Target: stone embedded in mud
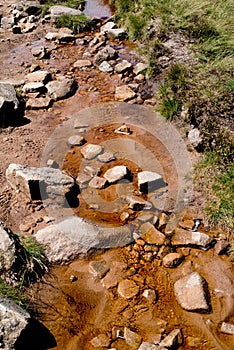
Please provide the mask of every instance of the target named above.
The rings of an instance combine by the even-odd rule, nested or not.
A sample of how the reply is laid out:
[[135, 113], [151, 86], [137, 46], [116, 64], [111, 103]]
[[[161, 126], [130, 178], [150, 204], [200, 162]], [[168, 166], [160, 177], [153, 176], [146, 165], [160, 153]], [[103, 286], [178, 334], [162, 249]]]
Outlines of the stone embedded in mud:
[[88, 144], [82, 148], [81, 151], [82, 156], [86, 159], [90, 160], [97, 157], [103, 150], [103, 147], [100, 145], [92, 144]]
[[49, 32], [45, 35], [45, 39], [49, 41], [55, 41], [59, 43], [60, 44], [64, 44], [73, 42], [77, 39], [76, 38], [73, 34], [65, 32], [59, 31], [61, 32]]
[[228, 248], [230, 245], [229, 241], [225, 240], [226, 239], [222, 239], [220, 240], [215, 244], [215, 248], [214, 249], [216, 253], [216, 254], [221, 255], [226, 253]]
[[220, 331], [223, 333], [229, 334], [230, 335], [234, 335], [234, 324], [229, 323], [225, 322], [222, 322]]
[[177, 228], [174, 235], [173, 235], [171, 240], [171, 244], [175, 246], [194, 246], [198, 248], [207, 249], [209, 248], [214, 241], [214, 239], [208, 235], [204, 233], [198, 232], [188, 231], [178, 228]]
[[46, 86], [48, 93], [52, 99], [53, 98], [55, 101], [60, 100], [66, 98], [70, 96], [75, 92], [76, 88], [76, 83], [74, 79], [71, 79], [61, 76], [56, 80], [52, 81], [47, 84]]
[[83, 136], [77, 135], [73, 135], [71, 136], [70, 136], [68, 140], [68, 144], [71, 146], [80, 146], [84, 144], [85, 142], [85, 140]]
[[13, 189], [24, 194], [27, 197], [33, 200], [52, 198], [55, 203], [57, 198], [59, 201], [68, 193], [73, 189], [74, 184], [74, 180], [69, 176], [62, 173], [59, 169], [55, 169], [47, 167], [37, 168], [32, 167], [28, 167], [18, 164], [10, 164], [6, 172], [6, 177]]
[[142, 295], [143, 295], [143, 297], [147, 299], [147, 301], [151, 303], [151, 304], [155, 302], [156, 300], [156, 293], [154, 289], [145, 289]]
[[109, 73], [113, 71], [113, 69], [111, 65], [106, 61], [103, 61], [99, 66], [98, 68], [100, 71]]
[[107, 170], [104, 174], [103, 176], [109, 183], [113, 183], [122, 179], [127, 175], [127, 171], [128, 171], [126, 166], [116, 166], [112, 168]]
[[31, 51], [34, 57], [36, 57], [38, 59], [42, 59], [49, 58], [50, 52], [51, 51], [46, 48], [47, 47], [42, 46], [40, 47], [33, 47]]
[[178, 302], [182, 308], [188, 311], [201, 312], [207, 312], [211, 310], [208, 303], [207, 285], [205, 279], [201, 275], [196, 272], [194, 272], [178, 280], [174, 285], [174, 290], [176, 298]]
[[29, 98], [26, 103], [26, 109], [38, 110], [39, 109], [47, 109], [51, 107], [53, 103], [53, 100], [49, 97], [40, 97], [38, 98]]
[[128, 101], [136, 97], [136, 93], [127, 85], [122, 85], [124, 86], [120, 86], [116, 87], [115, 94], [115, 100], [119, 101], [124, 102]]
[[127, 344], [133, 349], [138, 349], [139, 346], [142, 340], [142, 337], [138, 334], [130, 330], [129, 328], [125, 327], [124, 328], [124, 337]]
[[108, 347], [110, 344], [110, 338], [105, 334], [99, 334], [97, 337], [93, 338], [90, 342], [93, 347], [98, 348]]
[[183, 344], [183, 337], [180, 329], [175, 329], [169, 333], [160, 343], [160, 348], [163, 347], [164, 347], [167, 349], [168, 349], [176, 347], [177, 348], [178, 346]]
[[125, 198], [129, 206], [129, 209], [131, 209], [135, 211], [140, 211], [144, 209], [146, 209], [148, 210], [152, 208], [152, 204], [150, 202], [146, 201], [139, 197], [133, 196], [129, 196]]
[[106, 46], [98, 52], [94, 58], [94, 64], [98, 66], [104, 61], [106, 61], [114, 59], [117, 55], [117, 53], [115, 49], [110, 46]]
[[182, 254], [178, 253], [170, 253], [166, 255], [165, 255], [163, 259], [163, 266], [166, 267], [172, 268], [176, 267], [184, 260], [184, 256]]
[[109, 30], [108, 30], [107, 34], [106, 32], [108, 38], [114, 40], [123, 40], [127, 38], [127, 34], [125, 30], [122, 28], [114, 28]]
[[164, 181], [161, 175], [158, 174], [154, 172], [148, 171], [141, 171], [143, 172], [139, 172], [137, 176], [138, 180], [138, 185], [139, 191], [143, 193], [147, 193], [164, 187], [167, 185]]
[[38, 92], [42, 93], [46, 91], [45, 85], [41, 82], [29, 82], [31, 83], [26, 83], [23, 87], [23, 92], [27, 94], [27, 93], [31, 93]]
[[99, 161], [105, 163], [107, 163], [116, 159], [115, 155], [111, 152], [104, 152], [104, 153], [99, 155], [98, 158]]
[[52, 18], [55, 19], [60, 17], [64, 15], [73, 16], [78, 16], [82, 14], [83, 13], [79, 10], [65, 6], [55, 5], [56, 6], [51, 6], [49, 9], [49, 13], [50, 13]]
[[126, 279], [122, 281], [121, 281], [118, 286], [117, 290], [119, 295], [122, 297], [126, 299], [128, 299], [132, 298], [138, 294], [139, 290], [139, 288], [135, 282], [131, 280], [127, 279]]
[[143, 342], [138, 349], [139, 350], [164, 350], [158, 347], [160, 346], [147, 342]]
[[37, 70], [37, 71], [27, 74], [25, 78], [27, 82], [40, 82], [44, 84], [48, 82], [48, 81], [52, 79], [51, 75], [52, 74], [47, 71], [43, 70]]
[[0, 337], [1, 347], [8, 350], [12, 350], [16, 348], [16, 343], [19, 338], [21, 334], [26, 328], [30, 320], [30, 316], [28, 312], [27, 312], [17, 305], [8, 299], [4, 298], [5, 297], [0, 296], [0, 310], [1, 330]]
[[92, 62], [89, 60], [76, 60], [78, 61], [74, 62], [73, 67], [75, 68], [79, 68], [88, 67], [92, 66]]
[[89, 267], [90, 272], [96, 277], [100, 278], [101, 279], [105, 276], [110, 269], [105, 260], [100, 260], [102, 261], [94, 261], [90, 262]]
[[56, 224], [47, 227], [38, 231], [35, 237], [37, 241], [45, 246], [45, 254], [50, 262], [59, 263], [64, 263], [78, 257], [86, 255], [89, 251], [103, 249], [122, 247], [132, 242], [132, 234], [129, 227], [125, 226], [113, 227], [102, 227], [91, 222], [86, 221], [79, 217], [70, 217]]
[[107, 182], [107, 180], [101, 177], [96, 176], [89, 182], [89, 186], [92, 188], [99, 189], [103, 189], [105, 186]]
[[126, 71], [130, 71], [131, 67], [132, 69], [132, 64], [126, 60], [121, 61], [123, 62], [118, 63], [115, 67], [115, 72], [118, 74], [125, 73]]
[[147, 64], [140, 62], [136, 64], [133, 70], [133, 73], [136, 75], [138, 75], [146, 70], [148, 66], [147, 65]]
[[6, 271], [11, 269], [17, 258], [17, 246], [19, 246], [19, 244], [14, 237], [13, 233], [0, 221], [0, 272]]
[[141, 237], [146, 243], [150, 244], [163, 245], [165, 241], [166, 238], [164, 234], [157, 230], [151, 223], [147, 222], [143, 224], [142, 224], [140, 228], [141, 233]]

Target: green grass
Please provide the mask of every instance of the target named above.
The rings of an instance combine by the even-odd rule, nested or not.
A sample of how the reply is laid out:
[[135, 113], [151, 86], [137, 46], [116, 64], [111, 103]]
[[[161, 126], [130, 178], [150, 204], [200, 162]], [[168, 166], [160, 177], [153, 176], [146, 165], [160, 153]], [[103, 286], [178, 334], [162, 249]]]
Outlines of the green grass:
[[18, 305], [25, 309], [29, 309], [29, 305], [24, 295], [24, 292], [22, 288], [18, 286], [13, 286], [5, 282], [0, 278], [0, 294], [5, 297], [14, 302]]
[[80, 5], [84, 5], [85, 3], [85, 1], [83, 0], [66, 0], [62, 1], [45, 0], [41, 0], [40, 2], [43, 6], [43, 10], [44, 12], [48, 10], [51, 6], [57, 5], [61, 5], [73, 8], [78, 9]]
[[64, 15], [62, 16], [56, 20], [55, 25], [58, 28], [62, 28], [66, 27], [72, 30], [74, 34], [92, 30], [96, 27], [95, 22], [83, 14], [82, 14], [78, 16], [74, 16]]

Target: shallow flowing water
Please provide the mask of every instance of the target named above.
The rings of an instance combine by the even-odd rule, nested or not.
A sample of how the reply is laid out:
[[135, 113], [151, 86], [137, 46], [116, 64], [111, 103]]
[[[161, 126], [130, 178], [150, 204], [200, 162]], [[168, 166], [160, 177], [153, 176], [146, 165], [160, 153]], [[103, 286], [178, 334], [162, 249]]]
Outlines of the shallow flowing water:
[[112, 16], [113, 12], [113, 8], [110, 7], [108, 3], [108, 1], [102, 0], [87, 0], [86, 3], [85, 7], [84, 12], [86, 15], [100, 18], [107, 18]]

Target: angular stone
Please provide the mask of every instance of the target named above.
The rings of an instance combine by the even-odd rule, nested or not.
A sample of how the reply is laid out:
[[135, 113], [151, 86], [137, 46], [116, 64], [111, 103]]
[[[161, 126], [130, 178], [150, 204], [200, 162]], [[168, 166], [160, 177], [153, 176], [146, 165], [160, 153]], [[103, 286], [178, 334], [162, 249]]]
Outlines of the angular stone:
[[157, 230], [151, 223], [147, 222], [143, 224], [142, 224], [140, 228], [141, 233], [141, 237], [146, 243], [150, 244], [163, 245], [165, 241], [166, 238], [164, 234]]
[[136, 76], [137, 75], [141, 73], [147, 69], [148, 68], [147, 64], [140, 62], [136, 64], [133, 70], [133, 72]]
[[103, 189], [105, 186], [107, 182], [107, 180], [101, 177], [96, 176], [89, 182], [89, 186], [92, 188], [99, 189]]
[[115, 155], [111, 152], [104, 152], [104, 153], [99, 155], [98, 158], [99, 161], [105, 163], [107, 163], [116, 159]]
[[115, 67], [115, 72], [118, 74], [125, 73], [125, 72], [130, 70], [132, 68], [132, 64], [126, 60], [121, 61], [123, 62], [118, 63]]
[[122, 281], [121, 281], [118, 286], [117, 290], [119, 295], [124, 298], [127, 299], [128, 299], [132, 298], [138, 294], [139, 290], [139, 288], [135, 282], [131, 280], [126, 279]]
[[107, 170], [104, 174], [103, 176], [109, 183], [113, 183], [122, 179], [127, 175], [127, 167], [125, 166], [116, 166], [112, 168]]
[[157, 345], [147, 342], [143, 342], [138, 349], [139, 350], [161, 350], [161, 348]]
[[189, 311], [200, 312], [208, 312], [210, 308], [207, 300], [206, 283], [205, 279], [201, 275], [196, 272], [194, 272], [178, 280], [174, 285], [174, 289], [175, 295], [179, 304], [180, 304], [182, 308]]
[[76, 86], [76, 82], [72, 79], [71, 79], [64, 77], [61, 76], [58, 80], [52, 81], [47, 84], [46, 87], [51, 98], [52, 97], [55, 101], [60, 100], [66, 98], [70, 96], [75, 92]]
[[94, 261], [90, 262], [89, 267], [90, 272], [96, 277], [100, 278], [100, 279], [104, 277], [110, 269], [105, 260], [100, 260], [102, 261]]
[[221, 329], [220, 329], [222, 333], [225, 333], [230, 335], [234, 335], [234, 324], [229, 323], [225, 322], [222, 322], [221, 327]]
[[90, 144], [88, 144], [81, 149], [81, 153], [85, 159], [91, 160], [92, 159], [96, 157], [103, 151], [103, 147], [100, 145]]
[[73, 42], [77, 39], [76, 38], [73, 34], [65, 32], [50, 32], [45, 35], [45, 39], [51, 41], [55, 41], [59, 43], [60, 44], [64, 44]]
[[163, 262], [163, 266], [166, 267], [172, 268], [176, 267], [184, 260], [184, 256], [182, 254], [178, 253], [170, 253], [165, 256], [164, 255]]
[[202, 140], [202, 137], [200, 136], [200, 132], [197, 128], [193, 128], [195, 129], [190, 130], [188, 134], [188, 139], [191, 144], [196, 148], [197, 147], [201, 144]]
[[91, 222], [86, 221], [79, 217], [70, 217], [56, 224], [52, 225], [40, 230], [36, 233], [35, 237], [39, 243], [45, 245], [45, 253], [49, 261], [54, 263], [67, 262], [78, 257], [82, 257], [92, 250], [104, 249], [122, 247], [132, 242], [132, 234], [130, 230], [127, 226], [111, 227], [102, 227]]
[[230, 245], [230, 244], [227, 240], [223, 239], [219, 240], [215, 245], [215, 249], [214, 247], [216, 254], [221, 255], [226, 253], [228, 248]]
[[147, 301], [151, 302], [149, 303], [154, 303], [156, 300], [156, 294], [155, 290], [151, 289], [145, 289], [142, 295], [143, 295], [143, 297], [147, 299]]
[[4, 298], [5, 297], [0, 296], [0, 309], [1, 331], [1, 344], [4, 344], [2, 348], [9, 350], [15, 349], [16, 343], [21, 334], [26, 328], [30, 320], [30, 316], [28, 312], [27, 312], [17, 305], [8, 299]]
[[110, 29], [107, 33], [107, 37], [114, 40], [123, 40], [127, 38], [127, 34], [125, 30], [121, 28], [112, 28], [114, 29]]
[[85, 140], [83, 136], [77, 135], [74, 135], [70, 136], [68, 140], [68, 144], [71, 146], [80, 146], [84, 144]]
[[197, 248], [208, 249], [214, 240], [213, 238], [204, 233], [198, 232], [188, 231], [178, 228], [177, 228], [171, 240], [171, 244], [175, 246], [192, 246]]
[[104, 61], [106, 61], [114, 59], [117, 55], [117, 53], [115, 49], [110, 46], [106, 46], [98, 52], [94, 58], [94, 63], [98, 66]]
[[33, 72], [26, 75], [25, 79], [29, 82], [40, 82], [44, 84], [51, 80], [51, 74], [47, 71], [42, 70], [38, 70], [38, 71]]
[[160, 343], [160, 347], [164, 347], [168, 349], [168, 348], [170, 349], [178, 346], [183, 344], [183, 339], [182, 334], [180, 329], [175, 329], [169, 333]]
[[106, 61], [104, 61], [99, 65], [98, 69], [103, 72], [108, 72], [106, 73], [111, 72], [113, 71], [113, 70], [112, 66]]
[[11, 110], [15, 110], [18, 109], [19, 105], [19, 101], [17, 97], [16, 92], [13, 85], [12, 84], [0, 82], [0, 121], [3, 113], [4, 115], [6, 111], [11, 114]]
[[139, 197], [133, 196], [129, 196], [125, 198], [129, 206], [129, 208], [135, 211], [140, 211], [144, 209], [150, 209], [152, 208], [152, 204], [150, 202], [146, 201]]
[[138, 181], [138, 187], [140, 192], [147, 193], [164, 187], [167, 185], [164, 181], [161, 175], [158, 174], [154, 172], [148, 171], [143, 171], [137, 174]]
[[93, 177], [97, 175], [98, 175], [99, 171], [100, 173], [100, 169], [99, 167], [87, 166], [84, 168], [84, 173], [85, 173], [90, 176]]
[[46, 47], [42, 46], [40, 47], [33, 47], [31, 51], [34, 57], [36, 57], [38, 59], [44, 59], [49, 57], [50, 53], [50, 52]]
[[10, 164], [6, 172], [6, 177], [8, 181], [12, 187], [15, 191], [23, 193], [27, 197], [33, 200], [43, 198], [58, 196], [64, 197], [69, 191], [73, 189], [74, 181], [71, 177], [64, 174], [58, 169], [49, 168], [49, 167], [36, 168], [32, 167], [28, 167], [18, 164]]
[[122, 85], [124, 86], [120, 86], [116, 87], [115, 94], [115, 100], [125, 102], [130, 100], [134, 98], [135, 98], [136, 94], [128, 85]]
[[49, 11], [51, 15], [51, 17], [55, 19], [56, 18], [60, 17], [64, 15], [73, 16], [78, 16], [82, 14], [83, 13], [79, 10], [65, 6], [55, 5], [56, 6], [51, 6], [49, 9]]
[[87, 59], [83, 60], [77, 60], [73, 65], [74, 68], [79, 68], [88, 67], [92, 66], [92, 62], [90, 60], [86, 60]]
[[39, 92], [45, 92], [46, 90], [44, 84], [40, 82], [29, 82], [31, 83], [26, 83], [23, 87], [23, 91], [24, 93]]
[[99, 334], [97, 337], [93, 338], [90, 342], [93, 347], [98, 348], [108, 347], [110, 344], [110, 338], [105, 334]]
[[37, 98], [29, 98], [26, 103], [26, 109], [38, 110], [39, 109], [47, 109], [51, 107], [53, 103], [53, 100], [51, 98], [47, 97], [41, 97]]
[[139, 346], [142, 340], [142, 337], [138, 334], [130, 330], [129, 328], [125, 327], [124, 328], [124, 337], [127, 344], [133, 349], [138, 349]]
[[76, 179], [76, 181], [79, 185], [80, 186], [86, 184], [90, 181], [92, 177], [90, 175], [81, 173], [79, 174], [78, 175]]
[[0, 221], [0, 272], [10, 270], [14, 263], [15, 263], [17, 256], [17, 243], [12, 232]]
[[103, 32], [108, 32], [110, 30], [115, 28], [116, 26], [117, 25], [113, 22], [112, 21], [105, 23], [102, 27], [101, 25], [100, 31]]

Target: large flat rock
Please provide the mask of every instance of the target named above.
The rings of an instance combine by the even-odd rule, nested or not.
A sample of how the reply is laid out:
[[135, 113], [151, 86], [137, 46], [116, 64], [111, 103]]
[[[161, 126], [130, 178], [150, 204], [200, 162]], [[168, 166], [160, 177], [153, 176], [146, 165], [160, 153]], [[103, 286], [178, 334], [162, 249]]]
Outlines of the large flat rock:
[[171, 240], [171, 244], [175, 246], [193, 246], [198, 248], [207, 249], [211, 246], [214, 239], [208, 235], [204, 233], [199, 232], [187, 231], [183, 229], [179, 228], [177, 228]]
[[56, 6], [51, 6], [49, 10], [50, 14], [51, 14], [52, 18], [58, 18], [64, 15], [74, 16], [78, 16], [82, 14], [83, 13], [79, 10], [65, 6], [59, 5], [54, 5]]
[[41, 230], [39, 230], [35, 236], [38, 242], [45, 246], [45, 253], [50, 262], [56, 263], [67, 262], [77, 257], [82, 256], [95, 249], [104, 249], [124, 246], [132, 241], [132, 235], [130, 230], [127, 226], [113, 227], [102, 227], [90, 222], [88, 222], [79, 217], [70, 217], [58, 223], [50, 226]]

